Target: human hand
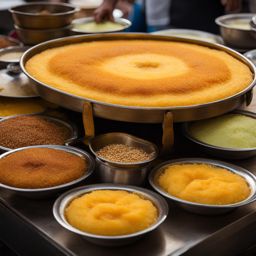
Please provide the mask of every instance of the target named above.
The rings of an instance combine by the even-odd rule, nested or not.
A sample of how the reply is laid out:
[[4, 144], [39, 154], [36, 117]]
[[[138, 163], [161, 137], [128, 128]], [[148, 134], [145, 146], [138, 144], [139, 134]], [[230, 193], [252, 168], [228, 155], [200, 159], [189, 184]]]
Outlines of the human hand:
[[242, 2], [241, 0], [221, 0], [222, 5], [225, 6], [225, 11], [228, 12], [237, 12], [241, 10], [241, 6]]
[[130, 14], [132, 10], [132, 3], [128, 2], [130, 1], [124, 0], [119, 0], [116, 7], [122, 11], [123, 13], [123, 18], [128, 18], [128, 17]]
[[95, 10], [94, 14], [94, 18], [97, 23], [101, 22], [105, 20], [109, 20], [113, 21], [113, 16], [112, 14], [114, 9], [117, 2], [117, 0], [104, 0], [104, 2]]

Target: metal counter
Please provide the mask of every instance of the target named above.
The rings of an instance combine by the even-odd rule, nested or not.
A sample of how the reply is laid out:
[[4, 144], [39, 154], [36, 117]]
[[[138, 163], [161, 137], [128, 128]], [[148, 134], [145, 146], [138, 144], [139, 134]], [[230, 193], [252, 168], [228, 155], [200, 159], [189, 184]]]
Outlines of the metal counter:
[[[54, 220], [52, 212], [52, 207], [54, 199], [35, 200], [23, 198], [0, 189], [0, 240], [2, 240], [22, 256], [36, 256], [40, 255], [47, 256], [67, 255], [96, 256], [115, 256], [142, 255], [151, 256], [170, 255], [174, 256], [181, 255], [205, 255], [209, 256], [214, 255], [236, 255], [240, 254], [251, 245], [256, 244], [256, 203], [243, 207], [225, 215], [215, 216], [202, 216], [190, 213], [178, 208], [174, 205], [170, 205], [170, 211], [167, 220], [156, 230], [149, 234], [144, 238], [130, 245], [119, 247], [104, 247], [92, 244], [80, 237], [64, 229]], [[203, 155], [199, 152], [196, 152], [180, 137], [177, 144], [179, 145], [173, 157], [181, 156], [185, 157], [189, 156], [194, 157]], [[256, 174], [256, 157], [233, 163], [237, 164]], [[251, 111], [256, 110], [256, 99], [249, 108]]]

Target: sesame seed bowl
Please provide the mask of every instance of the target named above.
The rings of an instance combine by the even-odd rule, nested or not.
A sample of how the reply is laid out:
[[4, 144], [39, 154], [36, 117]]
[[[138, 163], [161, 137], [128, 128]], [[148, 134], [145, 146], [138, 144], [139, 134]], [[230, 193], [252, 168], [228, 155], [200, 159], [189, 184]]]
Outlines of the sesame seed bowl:
[[125, 133], [108, 133], [106, 134], [99, 135], [89, 141], [89, 148], [96, 158], [97, 174], [102, 182], [132, 185], [143, 185], [145, 181], [148, 171], [152, 163], [158, 157], [158, 149], [156, 145], [150, 142]]
[[[22, 115], [7, 117], [0, 120], [0, 152], [4, 152], [9, 151], [13, 149], [28, 146], [40, 145], [47, 144], [57, 144], [61, 145], [61, 143], [56, 143], [55, 138], [53, 142], [52, 138], [54, 138], [54, 134], [51, 134], [51, 139], [48, 143], [46, 138], [43, 137], [43, 132], [40, 136], [40, 139], [37, 141], [34, 135], [36, 135], [41, 132], [44, 127], [44, 133], [48, 134], [52, 132], [62, 131], [66, 133], [64, 138], [63, 134], [63, 145], [68, 145], [69, 142], [77, 138], [77, 127], [73, 124], [64, 121], [57, 118], [41, 114], [26, 114]], [[29, 121], [28, 119], [22, 121], [21, 118], [31, 118], [38, 117], [42, 119], [46, 125], [42, 126], [38, 123], [29, 123], [34, 121], [32, 119]], [[54, 126], [53, 128], [57, 127], [51, 131], [47, 127], [47, 121]], [[1, 130], [2, 125], [7, 124], [4, 122], [9, 122], [10, 128], [7, 125], [4, 130]], [[34, 130], [33, 134], [27, 130], [32, 127]], [[11, 127], [15, 127], [15, 131], [11, 129]], [[21, 140], [17, 145], [17, 139]], [[10, 125], [10, 120], [14, 124]], [[61, 128], [61, 130], [56, 128]]]

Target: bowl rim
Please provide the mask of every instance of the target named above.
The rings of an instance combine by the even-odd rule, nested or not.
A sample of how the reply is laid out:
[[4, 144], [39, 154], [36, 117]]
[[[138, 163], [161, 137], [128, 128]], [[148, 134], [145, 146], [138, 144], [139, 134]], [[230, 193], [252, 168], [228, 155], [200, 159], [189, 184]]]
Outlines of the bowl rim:
[[[61, 32], [63, 31], [70, 30], [72, 26], [71, 25], [67, 25], [63, 27], [57, 28], [42, 29], [38, 29], [32, 28], [33, 29], [27, 28], [23, 28], [15, 24], [14, 25], [15, 30], [22, 32], [27, 32], [41, 34], [39, 33], [44, 34], [56, 32]], [[32, 46], [27, 46], [28, 48], [32, 48]], [[27, 48], [26, 52], [28, 50]]]
[[[193, 29], [171, 28], [169, 29], [165, 29], [154, 32], [153, 32], [150, 34], [157, 35], [164, 35], [164, 33], [174, 33], [166, 36], [172, 35], [171, 36], [183, 37], [185, 38], [184, 34], [188, 34], [192, 36], [198, 36], [197, 40], [207, 40], [209, 37], [215, 41], [216, 42], [211, 42], [214, 43], [224, 45], [224, 42], [221, 36], [216, 34], [200, 30]], [[188, 38], [190, 37], [185, 37]]]
[[[90, 150], [94, 155], [95, 157], [105, 164], [110, 165], [120, 166], [127, 167], [137, 165], [143, 165], [148, 164], [153, 161], [157, 158], [159, 154], [159, 150], [157, 146], [153, 142], [139, 138], [139, 137], [127, 133], [121, 132], [110, 132], [108, 133], [100, 134], [94, 137], [89, 139], [89, 141], [88, 145]], [[111, 161], [105, 158], [99, 156], [94, 149], [92, 145], [93, 141], [102, 137], [109, 136], [107, 135], [118, 136], [129, 137], [131, 140], [143, 143], [143, 144], [147, 144], [151, 145], [154, 149], [154, 152], [153, 157], [152, 157], [148, 160], [141, 161], [135, 162], [119, 162]]]
[[[214, 209], [220, 209], [230, 208], [230, 209], [249, 204], [256, 200], [256, 176], [247, 170], [239, 166], [234, 165], [229, 163], [217, 160], [206, 158], [178, 158], [176, 159], [170, 160], [162, 163], [152, 169], [148, 177], [149, 182], [152, 187], [160, 194], [166, 198], [167, 198], [178, 203], [181, 203], [185, 205], [203, 208]], [[155, 181], [156, 176], [160, 175], [164, 168], [170, 165], [181, 164], [185, 164], [188, 163], [199, 163], [213, 165], [222, 168], [226, 169], [236, 174], [245, 179], [247, 183], [250, 187], [251, 192], [249, 196], [245, 199], [236, 203], [231, 204], [219, 205], [204, 204], [185, 200], [174, 196], [170, 194], [161, 188]]]
[[[55, 16], [59, 16], [73, 14], [76, 12], [77, 12], [81, 9], [71, 4], [63, 3], [56, 3], [42, 2], [38, 1], [40, 2], [31, 3], [27, 3], [19, 5], [14, 6], [10, 8], [9, 9], [8, 11], [13, 14], [24, 15], [26, 15], [32, 17], [44, 17]], [[47, 14], [39, 14], [27, 12], [24, 12], [16, 10], [14, 9], [17, 8], [29, 6], [41, 6], [39, 5], [48, 6], [59, 6], [72, 8], [72, 10], [64, 12], [53, 13]]]
[[[111, 240], [115, 240], [126, 239], [142, 235], [152, 231], [162, 224], [167, 217], [169, 210], [168, 204], [165, 199], [156, 193], [147, 189], [133, 186], [129, 185], [122, 185], [106, 183], [102, 183], [100, 184], [96, 184], [78, 187], [66, 192], [57, 198], [53, 206], [53, 214], [56, 221], [62, 226], [72, 232], [89, 238]], [[137, 232], [129, 234], [123, 235], [111, 236], [103, 235], [99, 235], [83, 231], [76, 228], [69, 224], [64, 215], [64, 211], [67, 205], [73, 200], [78, 197], [97, 190], [121, 190], [134, 193], [141, 196], [146, 199], [151, 201], [158, 211], [158, 216], [156, 222], [147, 228]]]
[[230, 25], [225, 23], [224, 21], [230, 20], [241, 19], [247, 19], [249, 20], [249, 24], [250, 26], [250, 21], [254, 15], [255, 14], [249, 13], [238, 13], [236, 14], [227, 14], [220, 16], [215, 19], [215, 23], [221, 27], [242, 31], [248, 31], [248, 32], [252, 31], [252, 29], [248, 29], [238, 28], [233, 27]]
[[110, 33], [115, 32], [122, 31], [128, 28], [132, 25], [131, 21], [127, 20], [129, 19], [121, 18], [114, 18], [113, 24], [114, 23], [115, 23], [119, 24], [123, 26], [122, 28], [105, 31], [95, 32], [97, 31], [88, 31], [74, 28], [74, 25], [79, 24], [84, 24], [95, 21], [94, 17], [86, 17], [82, 18], [74, 19], [71, 24], [71, 29], [69, 29], [73, 32], [77, 32], [87, 34], [104, 33]]
[[[210, 149], [222, 150], [223, 151], [235, 152], [239, 153], [240, 152], [247, 152], [256, 151], [256, 147], [252, 148], [230, 148], [212, 145], [199, 140], [192, 136], [189, 132], [189, 127], [191, 124], [192, 123], [203, 121], [204, 120], [200, 120], [192, 122], [187, 122], [182, 124], [182, 131], [186, 138], [195, 143], [203, 147]], [[223, 115], [221, 116], [233, 114], [238, 114], [243, 115], [256, 119], [256, 113], [250, 111], [242, 110], [237, 110], [230, 112]], [[216, 117], [213, 117], [212, 119], [220, 117], [220, 116]]]
[[93, 159], [91, 155], [87, 152], [77, 148], [69, 146], [57, 145], [38, 145], [34, 146], [31, 146], [19, 148], [6, 152], [0, 155], [0, 160], [7, 156], [17, 152], [20, 151], [29, 149], [34, 148], [47, 148], [51, 149], [60, 150], [73, 154], [85, 159], [88, 165], [88, 166], [85, 173], [80, 177], [76, 179], [66, 183], [50, 187], [40, 188], [23, 188], [15, 187], [1, 183], [0, 184], [0, 188], [2, 188], [10, 190], [16, 192], [29, 192], [31, 193], [44, 192], [62, 189], [76, 184], [82, 181], [91, 175], [94, 170], [95, 166], [94, 160]]
[[[67, 122], [59, 118], [50, 116], [45, 113], [44, 113], [46, 109], [42, 112], [27, 114], [16, 115], [4, 117], [2, 119], [0, 116], [0, 123], [10, 119], [19, 117], [28, 116], [38, 116], [51, 120], [55, 122], [63, 125], [68, 128], [71, 132], [72, 133], [69, 139], [66, 140], [64, 145], [59, 145], [62, 146], [67, 146], [66, 144], [73, 140], [77, 139], [78, 137], [78, 131], [77, 127], [74, 123], [70, 122]], [[9, 151], [16, 150], [11, 148], [10, 148], [0, 145], [0, 150]], [[43, 146], [41, 145], [33, 145], [36, 146]], [[0, 155], [0, 159], [1, 157], [3, 155]], [[29, 147], [33, 147], [31, 146], [26, 146]], [[22, 148], [24, 148], [23, 146]], [[16, 149], [18, 149], [17, 147]]]

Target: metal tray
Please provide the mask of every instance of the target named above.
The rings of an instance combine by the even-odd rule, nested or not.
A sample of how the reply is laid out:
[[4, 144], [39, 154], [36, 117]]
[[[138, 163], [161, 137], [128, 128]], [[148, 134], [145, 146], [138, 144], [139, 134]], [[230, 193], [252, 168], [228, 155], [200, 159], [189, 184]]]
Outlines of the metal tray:
[[[37, 84], [36, 88], [39, 95], [46, 100], [75, 111], [82, 112], [84, 103], [87, 102], [91, 102], [92, 104], [94, 115], [96, 116], [113, 120], [144, 123], [161, 123], [166, 112], [171, 111], [175, 122], [180, 122], [204, 119], [220, 115], [224, 113], [228, 112], [237, 108], [246, 102], [249, 104], [248, 99], [250, 97], [249, 93], [256, 83], [256, 70], [252, 63], [242, 55], [227, 47], [216, 44], [193, 39], [188, 39], [171, 36], [163, 36], [146, 34], [124, 33], [120, 33], [118, 34], [100, 34], [75, 36], [57, 39], [45, 42], [31, 48], [25, 52], [21, 59], [21, 67], [24, 73]], [[135, 40], [133, 39], [146, 40], [174, 41], [192, 43], [224, 51], [243, 62], [249, 67], [253, 74], [254, 78], [251, 84], [242, 91], [234, 95], [221, 100], [216, 101], [205, 104], [176, 107], [139, 107], [118, 105], [105, 103], [98, 101], [77, 96], [70, 94], [52, 87], [37, 80], [31, 75], [27, 71], [25, 67], [26, 62], [35, 55], [47, 49], [76, 43], [96, 41], [107, 40]]]

